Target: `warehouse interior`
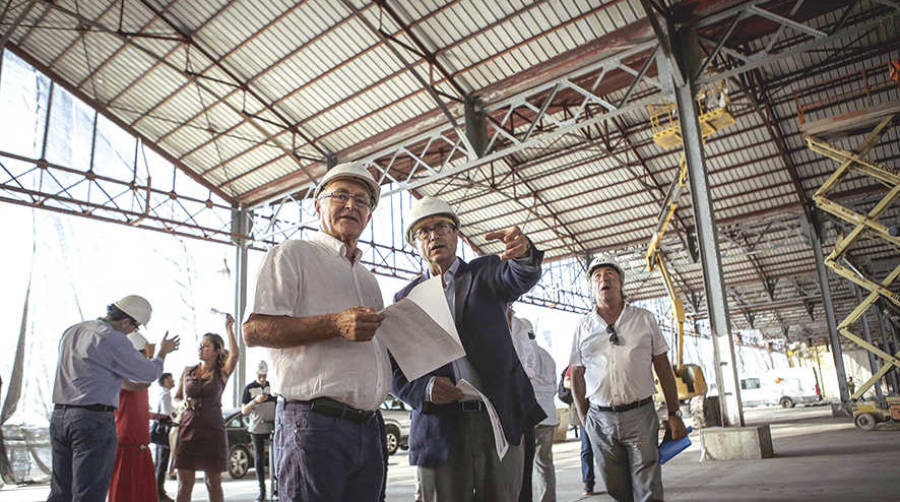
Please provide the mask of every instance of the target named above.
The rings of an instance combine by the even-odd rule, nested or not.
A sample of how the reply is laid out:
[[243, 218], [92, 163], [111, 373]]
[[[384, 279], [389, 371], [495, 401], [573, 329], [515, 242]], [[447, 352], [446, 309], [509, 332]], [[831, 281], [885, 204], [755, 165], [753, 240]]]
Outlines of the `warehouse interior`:
[[[775, 457], [750, 460], [679, 459], [663, 472], [671, 500], [720, 500], [730, 488], [737, 500], [894, 500], [900, 485], [890, 468], [900, 444], [900, 235], [900, 2], [893, 0], [547, 0], [495, 2], [480, 0], [311, 0], [256, 2], [241, 0], [10, 0], [0, 3], [0, 96], [7, 128], [0, 152], [0, 205], [129, 227], [151, 238], [203, 242], [229, 253], [226, 309], [245, 319], [257, 257], [276, 244], [316, 231], [313, 188], [332, 165], [360, 161], [382, 185], [382, 205], [360, 242], [365, 265], [380, 276], [407, 280], [422, 272], [421, 260], [403, 238], [404, 216], [411, 200], [435, 195], [455, 209], [466, 249], [477, 256], [503, 252], [484, 234], [518, 224], [545, 256], [542, 280], [520, 303], [581, 316], [593, 307], [584, 269], [595, 256], [613, 256], [626, 269], [629, 302], [653, 302], [667, 337], [704, 340], [703, 371], [721, 429], [770, 431]], [[829, 406], [766, 415], [744, 406], [738, 353], [745, 347], [781, 355], [789, 366], [815, 366]], [[4, 346], [14, 357], [2, 389], [4, 436], [32, 355], [23, 353], [25, 317], [20, 304]], [[234, 394], [245, 384], [255, 362], [241, 357]], [[398, 488], [387, 500], [408, 500], [410, 479], [403, 479]], [[740, 464], [745, 480], [716, 485]], [[864, 376], [852, 381], [847, 364], [855, 356]], [[28, 116], [34, 127], [12, 125], [15, 110]], [[2, 470], [8, 489], [17, 483], [7, 461]], [[823, 468], [850, 472], [831, 482]], [[567, 468], [577, 489], [575, 458]], [[830, 481], [835, 491], [815, 491]], [[840, 455], [857, 455], [842, 465]]]

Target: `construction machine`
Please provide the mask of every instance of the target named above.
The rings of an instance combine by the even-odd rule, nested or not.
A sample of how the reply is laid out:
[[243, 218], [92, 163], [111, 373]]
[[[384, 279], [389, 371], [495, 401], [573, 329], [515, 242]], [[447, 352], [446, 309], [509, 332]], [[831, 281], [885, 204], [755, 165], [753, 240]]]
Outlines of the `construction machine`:
[[855, 425], [860, 429], [866, 431], [870, 431], [875, 429], [878, 423], [891, 422], [895, 424], [900, 424], [900, 396], [887, 396], [881, 399], [862, 401], [854, 401], [851, 406]]
[[[702, 368], [698, 364], [684, 364], [684, 333], [685, 311], [671, 275], [668, 269], [662, 239], [678, 207], [679, 199], [686, 187], [688, 174], [685, 156], [682, 151], [679, 163], [679, 173], [669, 186], [660, 210], [657, 227], [648, 246], [645, 257], [648, 271], [658, 270], [672, 305], [672, 313], [677, 332], [677, 356], [674, 371], [679, 402], [689, 406], [695, 429], [721, 423], [718, 397], [706, 397], [708, 389]], [[654, 141], [664, 149], [682, 145], [680, 124], [675, 115], [675, 104], [648, 106]], [[734, 124], [735, 120], [727, 109], [727, 97], [721, 88], [722, 94], [717, 95], [717, 99], [710, 99], [709, 94], [698, 96], [699, 110], [707, 110], [698, 117], [704, 139], [722, 129]], [[657, 394], [662, 393], [658, 378], [655, 378]], [[715, 103], [711, 106], [704, 106], [704, 102]]]

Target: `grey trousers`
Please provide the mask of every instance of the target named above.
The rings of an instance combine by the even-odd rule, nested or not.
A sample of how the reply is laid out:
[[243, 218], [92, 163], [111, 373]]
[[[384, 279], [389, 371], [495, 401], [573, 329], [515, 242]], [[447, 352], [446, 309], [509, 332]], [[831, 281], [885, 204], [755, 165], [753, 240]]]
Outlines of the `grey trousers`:
[[533, 500], [536, 502], [556, 502], [556, 482], [552, 451], [553, 438], [556, 427], [549, 425], [537, 425], [535, 429], [535, 444], [536, 448], [534, 462], [534, 471], [536, 475], [536, 483], [537, 493]]
[[589, 435], [601, 477], [610, 496], [620, 502], [636, 502], [663, 501], [663, 490], [660, 466], [658, 460], [658, 439], [659, 419], [651, 402], [643, 406], [623, 412], [599, 411], [592, 405], [587, 415], [585, 428]]
[[524, 457], [524, 449], [521, 443], [517, 446], [510, 445], [502, 461], [497, 456], [494, 437], [487, 411], [469, 413], [462, 413], [448, 460], [445, 464], [434, 468], [418, 466], [418, 475], [421, 485], [424, 502], [517, 502], [522, 484]]

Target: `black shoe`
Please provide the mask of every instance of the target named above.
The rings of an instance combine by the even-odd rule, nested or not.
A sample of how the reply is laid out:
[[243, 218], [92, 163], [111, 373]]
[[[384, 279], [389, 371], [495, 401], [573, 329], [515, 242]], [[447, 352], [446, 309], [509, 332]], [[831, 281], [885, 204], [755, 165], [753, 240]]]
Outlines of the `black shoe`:
[[261, 502], [266, 500], [265, 494], [266, 493], [262, 492], [257, 496], [256, 501]]

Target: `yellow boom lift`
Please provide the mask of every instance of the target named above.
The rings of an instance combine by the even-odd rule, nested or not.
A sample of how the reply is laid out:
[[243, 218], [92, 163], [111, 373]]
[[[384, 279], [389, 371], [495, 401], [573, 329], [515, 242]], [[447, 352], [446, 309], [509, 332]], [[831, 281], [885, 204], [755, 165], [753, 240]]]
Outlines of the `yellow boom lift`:
[[[695, 428], [720, 423], [718, 403], [706, 397], [707, 385], [702, 368], [695, 364], [683, 364], [685, 314], [684, 307], [667, 266], [662, 244], [662, 239], [678, 207], [679, 198], [686, 187], [688, 174], [685, 156], [682, 152], [679, 163], [679, 173], [668, 188], [661, 208], [657, 226], [648, 246], [645, 257], [648, 271], [658, 270], [666, 289], [672, 305], [672, 312], [677, 332], [677, 358], [674, 370], [678, 397], [680, 403], [689, 403]], [[703, 139], [735, 123], [734, 119], [727, 109], [727, 98], [724, 94], [724, 87], [697, 96], [701, 110], [712, 108], [698, 116]], [[665, 149], [683, 145], [680, 124], [677, 118], [674, 104], [648, 106], [654, 141]], [[657, 393], [662, 392], [656, 379]], [[704, 108], [704, 101], [712, 104]]]

